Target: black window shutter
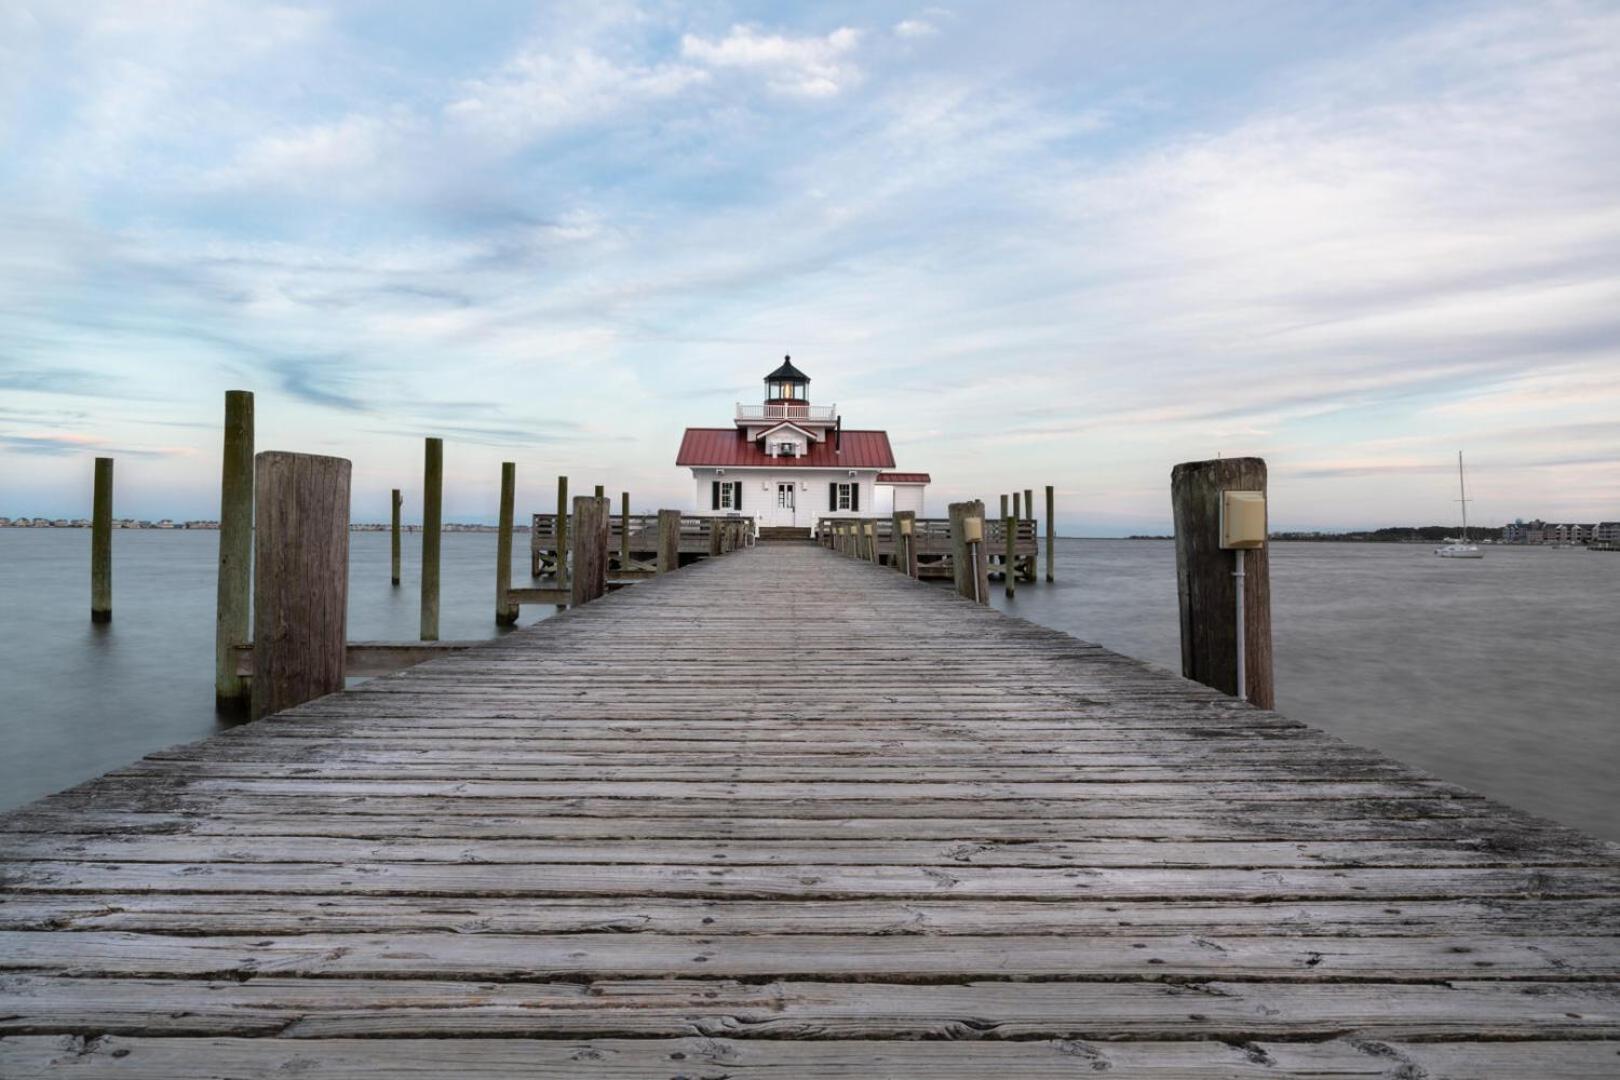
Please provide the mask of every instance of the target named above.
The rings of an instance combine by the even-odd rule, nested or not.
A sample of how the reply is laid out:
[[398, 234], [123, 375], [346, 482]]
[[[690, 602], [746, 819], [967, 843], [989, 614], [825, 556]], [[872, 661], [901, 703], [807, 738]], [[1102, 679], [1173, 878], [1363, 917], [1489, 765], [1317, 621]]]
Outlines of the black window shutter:
[[711, 509], [720, 509], [720, 482], [716, 480], [712, 482], [712, 502]]
[[850, 486], [851, 490], [851, 511], [859, 511], [859, 487], [858, 482], [851, 482]]
[[741, 510], [741, 500], [742, 482], [734, 482], [733, 501], [732, 509], [737, 510]]
[[835, 481], [829, 484], [829, 510], [835, 512], [839, 509], [838, 504], [838, 485]]

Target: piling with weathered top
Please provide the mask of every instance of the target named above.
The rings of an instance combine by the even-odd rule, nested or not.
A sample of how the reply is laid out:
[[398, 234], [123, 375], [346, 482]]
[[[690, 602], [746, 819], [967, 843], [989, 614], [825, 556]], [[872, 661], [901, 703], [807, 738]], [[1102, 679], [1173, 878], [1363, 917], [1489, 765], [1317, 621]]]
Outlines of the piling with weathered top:
[[555, 580], [558, 588], [566, 587], [567, 582], [568, 540], [568, 477], [559, 475], [557, 482], [557, 506], [554, 531], [556, 549]]
[[515, 463], [503, 462], [501, 468], [501, 482], [497, 538], [497, 562], [495, 620], [498, 625], [514, 625], [518, 618], [520, 606], [510, 601], [512, 543], [513, 539], [515, 490]]
[[863, 555], [865, 559], [875, 564], [880, 562], [877, 540], [877, 525], [875, 520], [868, 520], [863, 524], [863, 529], [865, 549]]
[[[1172, 484], [1183, 675], [1229, 694], [1238, 693], [1235, 553], [1220, 547], [1221, 504], [1223, 491], [1267, 491], [1266, 463], [1260, 458], [1232, 458], [1178, 464], [1172, 471]], [[1275, 707], [1269, 598], [1269, 554], [1263, 547], [1245, 553], [1243, 606], [1247, 700], [1262, 708]]]
[[1045, 521], [1046, 556], [1045, 579], [1049, 583], [1055, 581], [1055, 535], [1054, 512], [1054, 487], [1050, 485], [1045, 485], [1045, 502], [1046, 506]]
[[574, 498], [571, 551], [573, 568], [570, 580], [570, 602], [576, 607], [599, 598], [607, 592], [607, 570], [610, 536], [610, 516], [609, 503], [605, 497], [581, 497]]
[[1024, 503], [1025, 519], [1035, 521], [1035, 506], [1032, 489], [1025, 489], [1023, 494], [1024, 496]]
[[1005, 518], [1010, 511], [1009, 495], [1004, 493], [1000, 497], [1000, 517]]
[[94, 467], [92, 523], [91, 586], [91, 622], [100, 623], [110, 622], [112, 615], [112, 583], [111, 540], [113, 505], [113, 459], [109, 457], [96, 457]]
[[351, 462], [339, 458], [268, 451], [256, 457], [256, 509], [254, 559], [252, 718], [257, 719], [344, 688]]
[[897, 511], [893, 515], [893, 525], [895, 540], [895, 566], [901, 572], [912, 578], [917, 578], [918, 574], [915, 533], [915, 511]]
[[681, 524], [681, 511], [660, 509], [657, 518], [657, 573], [661, 574], [670, 572], [679, 568], [679, 548]]
[[217, 570], [215, 664], [216, 708], [232, 708], [244, 705], [247, 689], [237, 671], [235, 648], [249, 641], [251, 630], [251, 613], [254, 494], [254, 397], [250, 391], [231, 390], [225, 396]]
[[1011, 516], [1016, 520], [1022, 520], [1023, 516], [1022, 509], [1023, 504], [1020, 493], [1015, 491], [1012, 495], [1012, 503]]
[[594, 485], [594, 497], [598, 499], [605, 498], [605, 487], [601, 484]]
[[426, 641], [436, 641], [439, 637], [441, 533], [442, 529], [442, 494], [443, 462], [442, 439], [432, 437], [425, 439], [420, 589], [420, 639]]
[[723, 528], [725, 523], [720, 518], [709, 518], [708, 523], [708, 553], [711, 557], [721, 555], [724, 550]]
[[619, 560], [620, 570], [626, 572], [630, 569], [631, 558], [630, 521], [630, 495], [627, 491], [621, 493], [620, 525], [621, 531], [621, 536]]
[[956, 590], [958, 594], [982, 604], [988, 604], [988, 559], [985, 550], [984, 505], [981, 499], [949, 504], [950, 531], [952, 544], [952, 563]]
[[1018, 520], [1016, 513], [1003, 519], [1004, 533], [1004, 574], [1004, 595], [1010, 598], [1015, 595], [1016, 565], [1017, 561], [1016, 546]]
[[391, 585], [398, 586], [401, 581], [401, 529], [402, 493], [400, 489], [391, 489]]

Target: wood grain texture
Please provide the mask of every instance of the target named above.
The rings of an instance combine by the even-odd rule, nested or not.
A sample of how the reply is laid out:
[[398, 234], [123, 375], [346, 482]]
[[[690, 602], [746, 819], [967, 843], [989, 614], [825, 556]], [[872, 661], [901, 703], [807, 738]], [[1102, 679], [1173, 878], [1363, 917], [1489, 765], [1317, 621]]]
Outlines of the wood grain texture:
[[1612, 1077], [1620, 1064], [1620, 861], [1614, 848], [1208, 688], [973, 603], [858, 556], [853, 528], [833, 547], [748, 543], [537, 624], [137, 763], [0, 817], [0, 1075], [15, 1076], [985, 1077]]
[[247, 703], [248, 690], [236, 668], [235, 648], [250, 640], [253, 560], [254, 480], [254, 397], [250, 391], [226, 390], [225, 399], [216, 594], [215, 673], [216, 708], [237, 711]]
[[420, 640], [435, 641], [439, 639], [442, 526], [443, 460], [443, 443], [441, 438], [429, 437], [424, 440], [424, 466], [420, 587]]

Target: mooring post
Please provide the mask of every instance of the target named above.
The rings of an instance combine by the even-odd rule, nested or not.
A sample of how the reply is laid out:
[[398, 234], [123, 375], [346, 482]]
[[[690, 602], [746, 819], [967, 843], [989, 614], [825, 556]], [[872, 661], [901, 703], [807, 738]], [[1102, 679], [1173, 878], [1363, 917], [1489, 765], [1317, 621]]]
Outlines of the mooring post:
[[1009, 495], [1003, 493], [1000, 497], [1000, 517], [1005, 518], [1009, 512], [1010, 508], [1009, 503]]
[[984, 506], [982, 499], [949, 504], [953, 574], [958, 594], [982, 604], [988, 604], [988, 562], [985, 551]]
[[601, 499], [605, 498], [605, 489], [604, 485], [598, 484], [594, 486], [594, 498]]
[[876, 565], [880, 562], [877, 540], [877, 524], [875, 519], [868, 519], [863, 526], [865, 545], [865, 558]]
[[402, 493], [400, 489], [391, 489], [391, 583], [394, 587], [401, 583], [401, 531]]
[[1022, 501], [1020, 493], [1015, 491], [1012, 495], [1012, 507], [1011, 514], [1014, 519], [1021, 520], [1023, 516], [1022, 511]]
[[557, 483], [557, 505], [554, 529], [555, 553], [555, 582], [558, 589], [567, 587], [568, 535], [568, 477], [559, 475]]
[[1016, 564], [1017, 560], [1016, 549], [1018, 519], [1015, 513], [1003, 519], [1004, 537], [1004, 595], [1010, 598], [1015, 595]]
[[[1238, 693], [1235, 553], [1220, 547], [1222, 491], [1267, 491], [1267, 468], [1260, 458], [1233, 458], [1177, 464], [1171, 472], [1183, 675], [1228, 694]], [[1269, 554], [1265, 546], [1245, 552], [1243, 609], [1247, 700], [1263, 709], [1275, 705], [1269, 596]]]
[[711, 557], [718, 556], [723, 553], [723, 544], [722, 531], [723, 523], [721, 519], [712, 516], [708, 521], [708, 553]]
[[621, 572], [628, 572], [630, 568], [631, 556], [630, 529], [630, 495], [627, 491], [621, 493], [620, 528], [621, 533], [620, 542], [620, 557], [619, 567]]
[[1054, 487], [1050, 485], [1045, 485], [1045, 528], [1046, 550], [1045, 580], [1049, 583], [1055, 581], [1055, 534], [1054, 511]]
[[1033, 493], [1032, 489], [1024, 489], [1024, 500], [1025, 518], [1031, 521], [1035, 521], [1035, 505], [1033, 499]]
[[918, 577], [915, 531], [915, 511], [900, 511], [895, 514], [896, 556], [896, 566], [899, 571], [914, 579]]
[[657, 573], [662, 574], [679, 569], [679, 555], [681, 524], [681, 511], [660, 509], [657, 518], [658, 527], [657, 546]]
[[256, 457], [256, 512], [254, 553], [252, 719], [258, 719], [344, 688], [351, 462], [339, 458], [269, 451]]
[[246, 688], [237, 671], [235, 648], [249, 641], [251, 632], [252, 562], [254, 498], [254, 397], [251, 391], [232, 390], [225, 393], [216, 601], [215, 679], [216, 708], [239, 708], [245, 704]]
[[112, 617], [112, 575], [111, 540], [113, 505], [113, 459], [109, 457], [96, 457], [94, 464], [92, 522], [91, 587], [91, 618], [94, 623], [110, 622]]
[[441, 546], [443, 458], [442, 439], [430, 437], [425, 440], [420, 589], [420, 639], [426, 641], [439, 640], [440, 582], [440, 562]]
[[520, 607], [510, 601], [512, 551], [515, 495], [515, 463], [503, 462], [501, 468], [501, 482], [497, 537], [497, 561], [495, 619], [497, 625], [512, 625], [516, 623]]
[[610, 512], [608, 500], [600, 496], [575, 498], [573, 503], [572, 560], [573, 569], [570, 581], [571, 604], [576, 607], [602, 597], [607, 591], [607, 564], [610, 547]]

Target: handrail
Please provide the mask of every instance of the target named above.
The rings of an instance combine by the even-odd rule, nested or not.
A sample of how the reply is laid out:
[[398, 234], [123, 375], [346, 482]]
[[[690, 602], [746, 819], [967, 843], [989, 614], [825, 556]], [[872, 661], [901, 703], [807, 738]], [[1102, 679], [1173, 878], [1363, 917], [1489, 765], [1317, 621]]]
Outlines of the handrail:
[[736, 420], [792, 420], [831, 421], [836, 418], [836, 406], [786, 403], [777, 403], [758, 405], [745, 405], [739, 402], [736, 406]]

